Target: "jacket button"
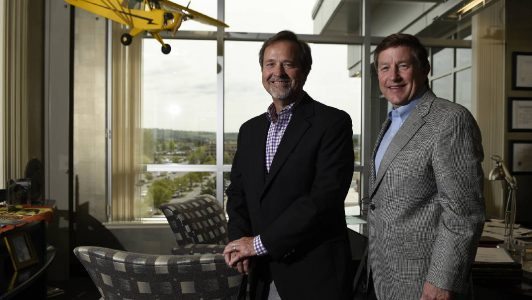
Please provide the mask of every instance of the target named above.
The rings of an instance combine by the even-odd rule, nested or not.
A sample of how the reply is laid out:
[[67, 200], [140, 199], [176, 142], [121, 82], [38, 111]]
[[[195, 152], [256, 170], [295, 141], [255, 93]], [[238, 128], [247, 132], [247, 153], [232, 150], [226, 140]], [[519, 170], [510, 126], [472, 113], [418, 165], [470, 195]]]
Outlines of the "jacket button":
[[371, 210], [375, 210], [376, 206], [374, 204], [370, 204], [370, 208]]

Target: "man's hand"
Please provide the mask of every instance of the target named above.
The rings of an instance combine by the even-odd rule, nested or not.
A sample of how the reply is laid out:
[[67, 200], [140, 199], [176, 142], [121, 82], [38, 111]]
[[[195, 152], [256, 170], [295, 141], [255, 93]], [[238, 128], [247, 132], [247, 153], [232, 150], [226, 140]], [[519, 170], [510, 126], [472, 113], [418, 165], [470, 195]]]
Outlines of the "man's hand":
[[223, 252], [226, 264], [231, 267], [237, 269], [241, 273], [248, 273], [249, 269], [249, 257], [257, 255], [253, 246], [253, 241], [254, 237], [243, 237], [229, 243], [225, 248]]
[[451, 291], [445, 290], [437, 287], [428, 282], [424, 282], [423, 290], [422, 295], [420, 300], [451, 300], [452, 296]]
[[250, 262], [250, 258], [246, 258], [242, 260], [237, 262], [234, 267], [239, 273], [248, 275], [250, 270], [250, 265], [249, 267]]

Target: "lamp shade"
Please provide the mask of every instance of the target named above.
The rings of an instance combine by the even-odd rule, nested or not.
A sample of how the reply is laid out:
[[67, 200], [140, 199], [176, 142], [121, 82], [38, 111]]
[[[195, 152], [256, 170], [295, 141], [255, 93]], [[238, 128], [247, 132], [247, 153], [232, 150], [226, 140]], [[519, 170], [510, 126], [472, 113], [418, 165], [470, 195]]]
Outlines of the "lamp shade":
[[492, 154], [491, 159], [495, 161], [496, 165], [495, 166], [490, 172], [488, 176], [489, 181], [505, 180], [509, 185], [511, 189], [516, 189], [517, 187], [517, 183], [515, 179], [510, 173], [504, 163], [501, 157], [497, 155], [493, 155]]
[[504, 180], [506, 179], [506, 176], [502, 167], [501, 164], [497, 163], [495, 167], [490, 171], [488, 179], [491, 181]]

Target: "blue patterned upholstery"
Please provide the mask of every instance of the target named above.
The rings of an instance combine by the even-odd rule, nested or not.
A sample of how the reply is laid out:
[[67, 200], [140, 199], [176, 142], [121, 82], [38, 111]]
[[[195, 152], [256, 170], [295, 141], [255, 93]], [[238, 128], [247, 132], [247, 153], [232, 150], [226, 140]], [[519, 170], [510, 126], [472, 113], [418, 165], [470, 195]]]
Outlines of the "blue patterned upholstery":
[[87, 246], [81, 246], [74, 249], [74, 253], [88, 272], [104, 299], [237, 299], [242, 278], [238, 272], [227, 267], [221, 254], [185, 255], [155, 255], [127, 252], [107, 248]]
[[201, 195], [183, 202], [175, 203], [165, 203], [159, 207], [166, 217], [175, 236], [177, 244], [181, 247], [192, 244], [213, 244], [224, 245], [228, 243], [227, 228], [227, 221], [222, 208], [216, 199], [210, 195]]

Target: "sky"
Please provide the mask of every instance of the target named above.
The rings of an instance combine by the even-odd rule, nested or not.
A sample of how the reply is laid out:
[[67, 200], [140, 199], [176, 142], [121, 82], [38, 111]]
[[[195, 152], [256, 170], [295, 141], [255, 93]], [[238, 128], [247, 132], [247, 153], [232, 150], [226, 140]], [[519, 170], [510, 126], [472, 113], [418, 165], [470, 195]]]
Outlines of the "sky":
[[[143, 127], [198, 131], [215, 131], [217, 123], [217, 70], [216, 41], [167, 40], [173, 49], [169, 55], [165, 55], [160, 52], [161, 45], [153, 39], [144, 39], [143, 83]], [[258, 54], [261, 42], [243, 42], [227, 41], [225, 45], [225, 125], [225, 132], [237, 132], [241, 124], [252, 117], [264, 112], [272, 99], [262, 87], [260, 67], [258, 63]], [[310, 44], [314, 63], [304, 88], [314, 99], [346, 111], [352, 116], [354, 133], [360, 133], [360, 103], [361, 87], [360, 78], [349, 78], [347, 67], [347, 47], [343, 45]], [[225, 31], [273, 33], [286, 29], [291, 30], [298, 34], [311, 34], [313, 30], [311, 12], [315, 1], [303, 0], [292, 1], [275, 0], [269, 1], [267, 6], [258, 6], [255, 1], [237, 0], [227, 0], [225, 21], [230, 27]], [[216, 0], [193, 0], [188, 7], [216, 18]], [[215, 28], [192, 21], [186, 21], [179, 30], [215, 30]], [[173, 1], [179, 4], [186, 5], [180, 1]]]

